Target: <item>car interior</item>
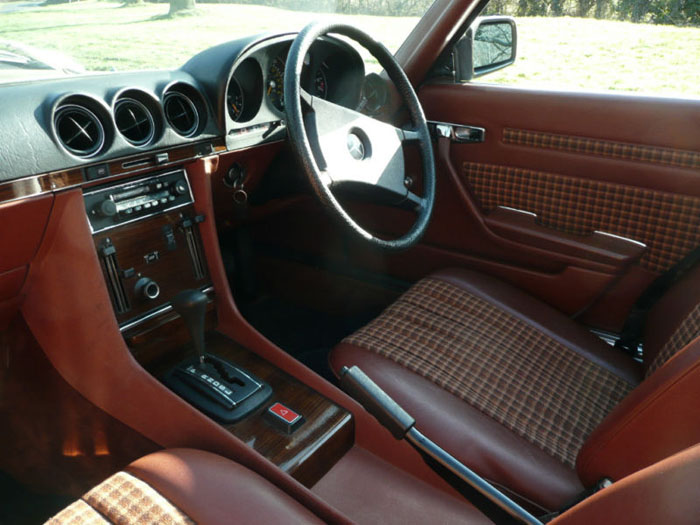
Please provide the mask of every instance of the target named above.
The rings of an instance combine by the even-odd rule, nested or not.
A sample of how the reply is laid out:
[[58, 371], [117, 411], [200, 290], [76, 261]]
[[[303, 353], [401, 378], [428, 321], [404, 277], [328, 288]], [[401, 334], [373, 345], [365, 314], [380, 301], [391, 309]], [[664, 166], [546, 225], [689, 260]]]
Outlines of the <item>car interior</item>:
[[[511, 17], [480, 17], [486, 1], [436, 0], [394, 55], [382, 43], [382, 36], [336, 21], [312, 22], [299, 32], [246, 36], [206, 49], [175, 70], [117, 72], [0, 85], [0, 412], [5, 425], [0, 435], [0, 523], [557, 523], [700, 523], [700, 99], [525, 89], [469, 81], [516, 61], [518, 28]], [[490, 27], [508, 34], [507, 53], [486, 62], [473, 60]], [[360, 46], [378, 62], [383, 72], [367, 72]]]

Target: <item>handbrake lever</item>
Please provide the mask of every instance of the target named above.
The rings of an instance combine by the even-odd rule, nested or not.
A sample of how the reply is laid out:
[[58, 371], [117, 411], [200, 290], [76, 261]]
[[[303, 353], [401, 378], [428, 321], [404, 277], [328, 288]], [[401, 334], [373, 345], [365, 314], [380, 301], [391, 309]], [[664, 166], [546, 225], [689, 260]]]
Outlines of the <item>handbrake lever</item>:
[[387, 428], [396, 439], [406, 439], [414, 448], [430, 457], [469, 485], [504, 511], [521, 522], [530, 525], [542, 525], [542, 522], [459, 461], [415, 428], [415, 419], [410, 415], [357, 366], [343, 367], [340, 372], [340, 386], [356, 400], [386, 428]]

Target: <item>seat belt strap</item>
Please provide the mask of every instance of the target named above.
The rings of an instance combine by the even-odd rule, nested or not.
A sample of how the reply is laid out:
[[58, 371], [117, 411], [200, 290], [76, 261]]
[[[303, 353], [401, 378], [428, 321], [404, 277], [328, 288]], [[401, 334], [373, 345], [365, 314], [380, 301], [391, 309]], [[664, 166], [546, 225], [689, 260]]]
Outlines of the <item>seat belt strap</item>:
[[653, 306], [665, 293], [669, 288], [700, 261], [700, 245], [685, 256], [668, 270], [656, 278], [644, 291], [635, 302], [625, 322], [619, 339], [614, 346], [619, 348], [635, 357], [639, 357], [639, 346], [642, 341], [645, 323], [649, 312]]

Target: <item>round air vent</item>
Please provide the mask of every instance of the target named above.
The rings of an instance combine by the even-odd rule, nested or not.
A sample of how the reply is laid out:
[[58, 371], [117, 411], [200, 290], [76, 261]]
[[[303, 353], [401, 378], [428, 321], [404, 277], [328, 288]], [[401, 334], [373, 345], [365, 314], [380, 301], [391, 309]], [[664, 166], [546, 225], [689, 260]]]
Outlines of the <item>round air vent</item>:
[[155, 125], [153, 117], [151, 113], [143, 103], [131, 98], [122, 98], [115, 105], [114, 117], [117, 128], [127, 141], [134, 145], [139, 146], [145, 145], [151, 141], [155, 134]]
[[176, 132], [185, 137], [190, 137], [196, 134], [199, 128], [200, 119], [198, 110], [194, 102], [186, 95], [178, 91], [173, 91], [166, 94], [164, 100], [164, 111], [167, 121]]
[[75, 104], [65, 104], [56, 111], [54, 119], [54, 124], [57, 136], [64, 148], [74, 155], [81, 157], [89, 157], [99, 153], [105, 142], [105, 130], [99, 118], [91, 111], [85, 107]]

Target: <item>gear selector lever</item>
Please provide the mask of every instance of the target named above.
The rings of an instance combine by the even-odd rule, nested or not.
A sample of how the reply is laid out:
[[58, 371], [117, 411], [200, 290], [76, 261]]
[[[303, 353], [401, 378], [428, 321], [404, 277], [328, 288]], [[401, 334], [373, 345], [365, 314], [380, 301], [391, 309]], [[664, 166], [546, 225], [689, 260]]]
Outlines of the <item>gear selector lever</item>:
[[207, 295], [198, 290], [182, 290], [171, 301], [172, 307], [182, 318], [191, 336], [197, 358], [190, 357], [165, 375], [164, 382], [168, 387], [187, 401], [215, 419], [225, 423], [231, 423], [239, 420], [258, 408], [272, 393], [270, 386], [247, 371], [205, 350], [205, 321], [208, 299]]
[[206, 357], [205, 354], [205, 344], [204, 331], [206, 310], [208, 299], [206, 294], [198, 290], [191, 290], [187, 289], [178, 293], [171, 301], [174, 310], [178, 313], [185, 323], [192, 339], [200, 364], [204, 365]]

